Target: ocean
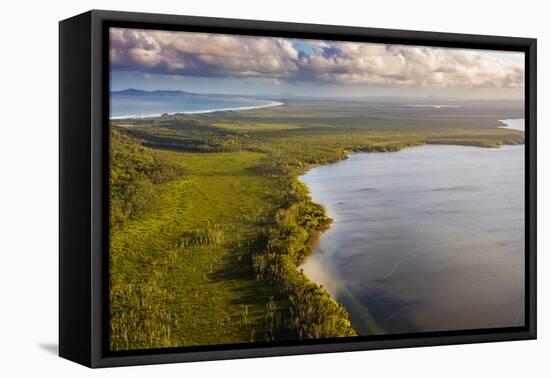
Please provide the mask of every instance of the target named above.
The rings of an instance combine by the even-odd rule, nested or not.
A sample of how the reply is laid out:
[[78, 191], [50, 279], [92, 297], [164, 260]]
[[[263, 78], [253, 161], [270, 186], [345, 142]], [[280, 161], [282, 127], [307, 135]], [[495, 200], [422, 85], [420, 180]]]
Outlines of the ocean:
[[186, 114], [201, 113], [207, 113], [216, 111], [253, 109], [274, 106], [282, 105], [282, 103], [275, 101], [253, 99], [238, 97], [228, 97], [200, 96], [196, 95], [188, 96], [184, 95], [180, 96], [162, 95], [112, 95], [110, 99], [110, 119], [157, 117], [163, 114], [188, 113]]

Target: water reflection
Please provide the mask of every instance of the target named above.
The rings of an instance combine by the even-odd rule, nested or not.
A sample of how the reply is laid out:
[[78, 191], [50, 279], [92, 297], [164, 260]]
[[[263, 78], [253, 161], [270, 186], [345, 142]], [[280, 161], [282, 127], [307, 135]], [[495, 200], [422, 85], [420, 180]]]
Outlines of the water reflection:
[[497, 149], [457, 146], [423, 146], [392, 153], [358, 153], [341, 162], [315, 168], [300, 178], [308, 185], [315, 201], [323, 204], [334, 221], [331, 227], [320, 239], [316, 251], [302, 267], [311, 279], [325, 286], [330, 293], [349, 310], [352, 322], [360, 334], [448, 330], [514, 326], [523, 325], [524, 287], [524, 146], [507, 146]]

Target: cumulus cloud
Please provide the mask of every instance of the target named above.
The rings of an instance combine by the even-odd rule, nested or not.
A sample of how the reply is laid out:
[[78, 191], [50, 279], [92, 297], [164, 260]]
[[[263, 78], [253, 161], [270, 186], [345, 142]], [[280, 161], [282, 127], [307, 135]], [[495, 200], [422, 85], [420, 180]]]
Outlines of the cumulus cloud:
[[303, 40], [298, 41], [284, 38], [259, 37], [199, 33], [126, 29], [111, 29], [110, 63], [114, 69], [184, 76], [231, 77], [258, 77], [271, 79], [277, 83], [281, 81], [296, 82], [313, 82], [363, 84], [386, 86], [465, 88], [521, 88], [524, 84], [523, 54], [511, 52], [494, 52], [475, 50], [331, 41]]

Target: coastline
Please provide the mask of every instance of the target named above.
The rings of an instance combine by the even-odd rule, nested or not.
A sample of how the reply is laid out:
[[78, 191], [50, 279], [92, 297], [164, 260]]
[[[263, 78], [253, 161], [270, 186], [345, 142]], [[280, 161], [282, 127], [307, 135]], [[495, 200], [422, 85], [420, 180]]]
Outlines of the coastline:
[[110, 116], [110, 120], [137, 119], [148, 119], [161, 117], [165, 114], [169, 115], [186, 114], [205, 114], [217, 112], [229, 111], [251, 110], [286, 105], [282, 102], [276, 101], [270, 101], [270, 103], [261, 105], [248, 106], [238, 107], [232, 107], [212, 109], [205, 110], [187, 111], [181, 111], [170, 113], [156, 114], [138, 115], [130, 115], [114, 116]]
[[350, 324], [348, 311], [331, 296], [324, 287], [309, 279], [299, 268], [304, 260], [313, 253], [316, 240], [324, 229], [328, 228], [332, 220], [327, 216], [324, 207], [312, 201], [307, 188], [298, 178], [295, 172], [287, 176], [291, 190], [295, 197], [285, 205], [279, 208], [274, 215], [275, 221], [266, 231], [267, 243], [267, 249], [262, 253], [253, 255], [253, 266], [257, 279], [267, 281], [287, 295], [290, 302], [290, 328], [297, 339], [335, 338], [358, 336], [355, 330]]
[[[322, 290], [321, 295], [325, 295], [337, 306], [343, 310], [342, 314], [350, 329], [353, 330], [353, 334], [347, 337], [352, 337], [361, 336], [351, 323], [349, 310], [341, 303], [321, 284], [312, 279], [304, 272], [302, 267], [309, 257], [313, 255], [317, 252], [317, 245], [325, 232], [330, 229], [334, 220], [329, 215], [325, 206], [314, 199], [309, 188], [306, 183], [301, 180], [301, 177], [311, 170], [320, 166], [332, 164], [348, 159], [353, 154], [358, 152], [356, 151], [345, 149], [338, 159], [322, 164], [307, 164], [297, 171], [293, 179], [297, 180], [306, 190], [306, 197], [313, 204], [322, 210], [322, 216], [328, 219], [329, 221], [311, 230], [305, 243], [306, 251], [302, 257], [295, 265], [294, 270], [304, 278], [306, 282]], [[380, 334], [378, 326], [374, 323], [372, 329], [374, 330], [373, 334]]]

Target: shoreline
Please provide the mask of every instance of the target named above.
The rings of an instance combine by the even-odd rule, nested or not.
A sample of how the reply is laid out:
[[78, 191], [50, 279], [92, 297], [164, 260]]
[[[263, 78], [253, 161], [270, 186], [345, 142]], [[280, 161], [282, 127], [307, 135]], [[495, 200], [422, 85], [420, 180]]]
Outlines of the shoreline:
[[[384, 152], [398, 152], [408, 148], [434, 146], [438, 146], [438, 143], [428, 143], [424, 142], [420, 144], [415, 144], [388, 151], [364, 151], [344, 150], [344, 156], [337, 160], [323, 164], [309, 164], [299, 171], [296, 179], [306, 187], [308, 195], [313, 203], [322, 207], [324, 215], [332, 220], [325, 226], [319, 229], [314, 230], [311, 236], [311, 243], [308, 239], [308, 246], [310, 249], [310, 253], [308, 253], [296, 267], [298, 271], [301, 271], [305, 278], [319, 287], [324, 287], [324, 285], [313, 280], [305, 273], [301, 267], [304, 265], [307, 259], [317, 253], [317, 245], [325, 232], [331, 228], [335, 219], [329, 216], [325, 205], [316, 201], [307, 185], [301, 178], [303, 176], [313, 169], [322, 166], [338, 163], [348, 159], [354, 154], [361, 153]], [[447, 144], [445, 144], [450, 146], [484, 148], [488, 147], [481, 145]], [[339, 301], [337, 301], [336, 297], [327, 291], [330, 296], [337, 304], [341, 306], [349, 313], [349, 310]], [[374, 322], [373, 329], [378, 330], [374, 334], [378, 334], [380, 330], [378, 326], [371, 317], [370, 321]], [[499, 149], [506, 146], [516, 146], [520, 144], [503, 144], [502, 146], [495, 147]], [[351, 327], [355, 330], [352, 323]], [[368, 311], [368, 308], [364, 308]], [[358, 334], [358, 336], [364, 336]], [[501, 127], [505, 128], [509, 127]]]
[[145, 119], [158, 118], [163, 116], [163, 114], [166, 114], [170, 116], [180, 114], [205, 114], [217, 112], [229, 111], [251, 110], [286, 105], [282, 102], [276, 101], [272, 101], [267, 104], [259, 105], [236, 107], [232, 107], [212, 109], [203, 110], [187, 111], [181, 111], [170, 113], [152, 114], [142, 115], [130, 115], [114, 116], [110, 116], [110, 120], [137, 119]]
[[[513, 118], [511, 119], [501, 119], [497, 121], [504, 125], [502, 126], [497, 126], [497, 128], [510, 130], [514, 130], [521, 131], [525, 133], [525, 118]], [[514, 120], [515, 121], [520, 121], [518, 120], [523, 120], [523, 127], [520, 127], [513, 125]], [[509, 121], [512, 121], [512, 125], [510, 124], [511, 122]]]

